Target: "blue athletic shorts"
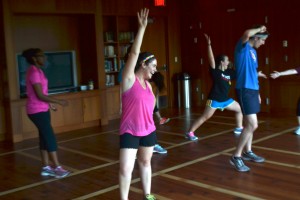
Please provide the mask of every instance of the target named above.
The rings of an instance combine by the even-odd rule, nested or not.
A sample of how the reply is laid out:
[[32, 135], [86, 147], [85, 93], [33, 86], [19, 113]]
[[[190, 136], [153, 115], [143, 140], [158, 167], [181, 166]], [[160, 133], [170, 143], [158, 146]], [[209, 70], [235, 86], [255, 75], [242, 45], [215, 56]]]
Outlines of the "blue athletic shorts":
[[221, 110], [222, 111], [227, 107], [231, 105], [234, 101], [231, 97], [230, 99], [226, 100], [228, 101], [220, 102], [213, 100], [208, 99], [206, 103], [206, 105], [212, 108]]
[[129, 133], [125, 133], [120, 136], [120, 149], [124, 148], [137, 149], [141, 146], [145, 147], [149, 147], [154, 146], [157, 142], [156, 132], [155, 131], [150, 134], [146, 136], [139, 137], [137, 136], [133, 136], [133, 135]]
[[243, 115], [247, 115], [256, 114], [260, 112], [259, 93], [259, 91], [245, 88], [241, 88], [243, 89], [236, 89], [237, 97], [238, 97], [238, 101], [240, 105]]

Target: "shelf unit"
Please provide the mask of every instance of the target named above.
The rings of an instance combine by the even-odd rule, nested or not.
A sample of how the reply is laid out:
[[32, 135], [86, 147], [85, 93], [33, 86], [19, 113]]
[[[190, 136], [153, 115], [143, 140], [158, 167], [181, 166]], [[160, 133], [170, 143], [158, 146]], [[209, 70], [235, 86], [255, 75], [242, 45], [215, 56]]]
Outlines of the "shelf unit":
[[119, 16], [103, 15], [103, 23], [104, 57], [104, 68], [106, 76], [106, 86], [109, 87], [119, 85], [120, 73], [121, 68], [125, 65], [125, 56], [127, 52], [127, 48], [132, 44], [137, 28], [137, 23], [136, 16]]

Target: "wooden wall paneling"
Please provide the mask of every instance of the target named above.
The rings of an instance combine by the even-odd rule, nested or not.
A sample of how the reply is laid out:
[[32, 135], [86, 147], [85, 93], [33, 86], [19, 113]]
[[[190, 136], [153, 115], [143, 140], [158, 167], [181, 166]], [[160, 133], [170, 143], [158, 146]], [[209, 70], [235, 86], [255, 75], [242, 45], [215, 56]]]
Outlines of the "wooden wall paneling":
[[5, 108], [4, 101], [5, 97], [4, 95], [4, 91], [7, 90], [7, 76], [6, 71], [7, 73], [6, 66], [6, 57], [5, 48], [4, 31], [3, 26], [4, 28], [3, 17], [3, 3], [1, 0], [0, 5], [0, 14], [1, 18], [0, 23], [0, 67], [0, 113], [0, 141], [4, 140], [5, 139], [6, 127], [6, 121], [5, 114], [7, 109]]
[[25, 116], [21, 114], [22, 109], [20, 108], [25, 105], [25, 101], [23, 100], [19, 101], [15, 101], [9, 103], [11, 103], [10, 108], [11, 106], [11, 110], [10, 112], [13, 117], [9, 118], [11, 123], [11, 124], [8, 125], [11, 127], [11, 133], [8, 133], [6, 137], [6, 140], [9, 140], [15, 142], [23, 141], [24, 137], [22, 125], [23, 119], [22, 121], [22, 116]]
[[[154, 54], [157, 60], [158, 68], [158, 70], [164, 68], [161, 66], [169, 66], [167, 54], [168, 48], [167, 41], [168, 43], [167, 26], [167, 22], [165, 17], [164, 17], [156, 16], [158, 17], [154, 17], [153, 23], [149, 24], [145, 33], [142, 45], [141, 51], [146, 51], [150, 52]], [[168, 76], [168, 69], [164, 70], [160, 70], [160, 72], [165, 78], [165, 80]], [[168, 92], [169, 85], [166, 81], [166, 88], [168, 88], [164, 91], [165, 92], [160, 94], [160, 96], [168, 96], [167, 92]]]
[[[118, 16], [117, 21], [117, 29], [119, 33], [121, 32], [134, 31], [136, 33], [138, 28], [137, 15], [129, 15], [125, 16]], [[119, 39], [118, 37], [117, 39]], [[148, 26], [147, 27], [148, 29]]]
[[11, 0], [10, 2], [9, 0], [11, 10], [15, 13], [92, 13], [96, 12], [96, 2], [97, 0], [47, 0], [38, 0], [40, 1], [32, 0]]
[[98, 57], [96, 49], [97, 48], [96, 43], [95, 17], [96, 16], [92, 14], [90, 15], [82, 15], [78, 16], [78, 22], [79, 20], [78, 29], [79, 35], [78, 39], [79, 45], [78, 49], [78, 53], [80, 56], [80, 65], [81, 72], [79, 73], [81, 76], [81, 84], [86, 85], [88, 85], [89, 80], [94, 82], [94, 88], [98, 90], [98, 75], [97, 70], [98, 72], [97, 57]]
[[101, 8], [103, 15], [116, 15], [117, 13], [117, 0], [102, 0], [101, 3]]
[[38, 1], [34, 0], [11, 0], [7, 1], [12, 12], [15, 13], [45, 13], [54, 12], [56, 7], [55, 2], [54, 0], [40, 0]]
[[[10, 68], [7, 66], [14, 66], [14, 58], [13, 38], [12, 26], [11, 25], [12, 20], [12, 16], [10, 12], [9, 2], [6, 0], [1, 1], [1, 2], [3, 14], [3, 24], [4, 36], [4, 40], [5, 50], [4, 48], [5, 54], [5, 59], [2, 59], [6, 61], [6, 62], [2, 71], [3, 72], [2, 76], [4, 79], [4, 87], [3, 92], [4, 98], [5, 116], [7, 120], [6, 121], [6, 127], [5, 140], [12, 141], [13, 141], [13, 137], [12, 133], [16, 127], [13, 127], [13, 120], [11, 120], [14, 112], [10, 101], [11, 99], [15, 99], [17, 98], [16, 93], [14, 97], [11, 91], [15, 89], [17, 87], [16, 86], [12, 80], [12, 78], [16, 76], [10, 73]], [[20, 136], [20, 132], [17, 134]]]
[[[4, 30], [5, 46], [6, 56], [6, 60], [7, 78], [8, 80], [7, 85], [8, 90], [3, 90], [6, 92], [7, 96], [7, 102], [10, 100], [19, 98], [18, 94], [17, 93], [17, 86], [15, 81], [16, 75], [15, 71], [15, 67], [7, 67], [10, 66], [15, 66], [15, 54], [13, 38], [12, 18], [12, 14], [10, 12], [9, 2], [6, 0], [2, 0], [3, 6], [3, 19], [4, 27], [3, 25]], [[6, 107], [8, 112], [10, 112], [9, 107], [10, 106]]]
[[[167, 48], [168, 68], [168, 74], [165, 78], [166, 81], [169, 86], [167, 91], [169, 95], [168, 102], [169, 107], [174, 107], [175, 105], [175, 85], [173, 79], [174, 75], [182, 70], [182, 58], [180, 41], [181, 35], [181, 16], [180, 11], [181, 7], [180, 5], [180, 1], [176, 0], [174, 1], [170, 1], [169, 3], [170, 9], [168, 10], [167, 23], [167, 30], [166, 32], [168, 40], [167, 43]], [[177, 60], [174, 60], [176, 56]]]
[[93, 13], [97, 12], [96, 7], [97, 9], [96, 2], [98, 0], [55, 0], [55, 5], [56, 5], [55, 9], [58, 11], [68, 12], [75, 13], [73, 12], [79, 13], [77, 12], [89, 13]]
[[[270, 71], [283, 71], [298, 66], [299, 63], [297, 62], [299, 55], [299, 46], [297, 43], [299, 32], [298, 28], [299, 22], [295, 21], [298, 15], [296, 11], [292, 8], [300, 5], [295, 1], [290, 1], [285, 4], [281, 4], [277, 3], [271, 4], [270, 15], [269, 22], [270, 20], [270, 30], [271, 34], [269, 39], [271, 47], [270, 60]], [[299, 87], [297, 89], [297, 85], [299, 86], [299, 80], [297, 76], [288, 76], [286, 77], [281, 77], [274, 80], [270, 80], [270, 93], [271, 113], [275, 114], [280, 113], [295, 115], [296, 105], [297, 107], [297, 101], [299, 97]], [[283, 47], [283, 43], [284, 39], [288, 41], [288, 47]], [[279, 17], [277, 12], [275, 12], [279, 10], [281, 11], [281, 15]]]
[[21, 109], [20, 113], [22, 122], [22, 132], [30, 132], [37, 131], [37, 129], [33, 123], [29, 118], [27, 115], [26, 108], [27, 107], [23, 106], [19, 108]]
[[139, 10], [143, 8], [143, 4], [141, 3], [144, 1], [138, 0], [118, 0], [117, 3], [117, 11], [118, 15], [136, 15], [136, 14]]
[[300, 95], [299, 84], [299, 78], [298, 80], [290, 81], [289, 78], [280, 78], [282, 79], [272, 81], [272, 87], [271, 106], [272, 104], [271, 111], [272, 115], [289, 115], [296, 116], [296, 111], [298, 99]]
[[73, 49], [77, 50], [78, 48], [78, 22], [77, 17], [74, 16], [60, 15], [14, 15], [13, 19], [14, 45], [15, 43], [16, 52], [22, 52], [24, 49], [32, 47], [38, 47], [46, 51], [68, 50]]
[[[102, 29], [104, 33], [109, 32], [113, 32], [113, 41], [117, 42], [116, 41], [118, 40], [117, 35], [117, 16], [104, 15], [102, 18], [103, 22], [102, 23], [102, 27], [103, 25]], [[103, 38], [104, 42], [108, 42], [105, 33]]]

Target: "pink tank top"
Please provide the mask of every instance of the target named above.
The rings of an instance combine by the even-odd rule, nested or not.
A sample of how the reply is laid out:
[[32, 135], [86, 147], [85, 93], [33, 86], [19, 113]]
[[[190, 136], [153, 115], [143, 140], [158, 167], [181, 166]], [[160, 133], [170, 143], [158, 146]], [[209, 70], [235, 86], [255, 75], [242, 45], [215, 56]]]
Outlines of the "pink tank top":
[[155, 101], [155, 98], [146, 80], [146, 89], [144, 89], [137, 78], [135, 76], [135, 81], [132, 87], [128, 90], [122, 94], [122, 113], [120, 131], [120, 135], [125, 133], [129, 133], [135, 136], [145, 136], [151, 133], [156, 130], [153, 118], [153, 113]]

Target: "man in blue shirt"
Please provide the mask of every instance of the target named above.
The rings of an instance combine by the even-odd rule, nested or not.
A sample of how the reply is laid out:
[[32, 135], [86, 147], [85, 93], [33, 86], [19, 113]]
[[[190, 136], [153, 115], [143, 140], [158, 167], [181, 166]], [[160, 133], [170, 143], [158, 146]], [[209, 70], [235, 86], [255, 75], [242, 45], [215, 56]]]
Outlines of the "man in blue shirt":
[[257, 49], [262, 45], [264, 45], [267, 38], [269, 34], [267, 31], [265, 26], [261, 25], [252, 28], [245, 31], [243, 35], [238, 42], [235, 49], [236, 82], [236, 90], [238, 99], [244, 116], [245, 124], [244, 128], [240, 136], [237, 146], [236, 150], [230, 160], [230, 162], [237, 170], [241, 172], [245, 172], [251, 169], [244, 164], [243, 160], [247, 160], [255, 162], [263, 162], [266, 160], [262, 157], [258, 156], [252, 152], [251, 145], [252, 147], [253, 133], [258, 128], [257, 114], [260, 110], [260, 103], [259, 86], [258, 77], [262, 77], [266, 78], [266, 75], [261, 72], [257, 72], [258, 64], [257, 54], [255, 49]]

